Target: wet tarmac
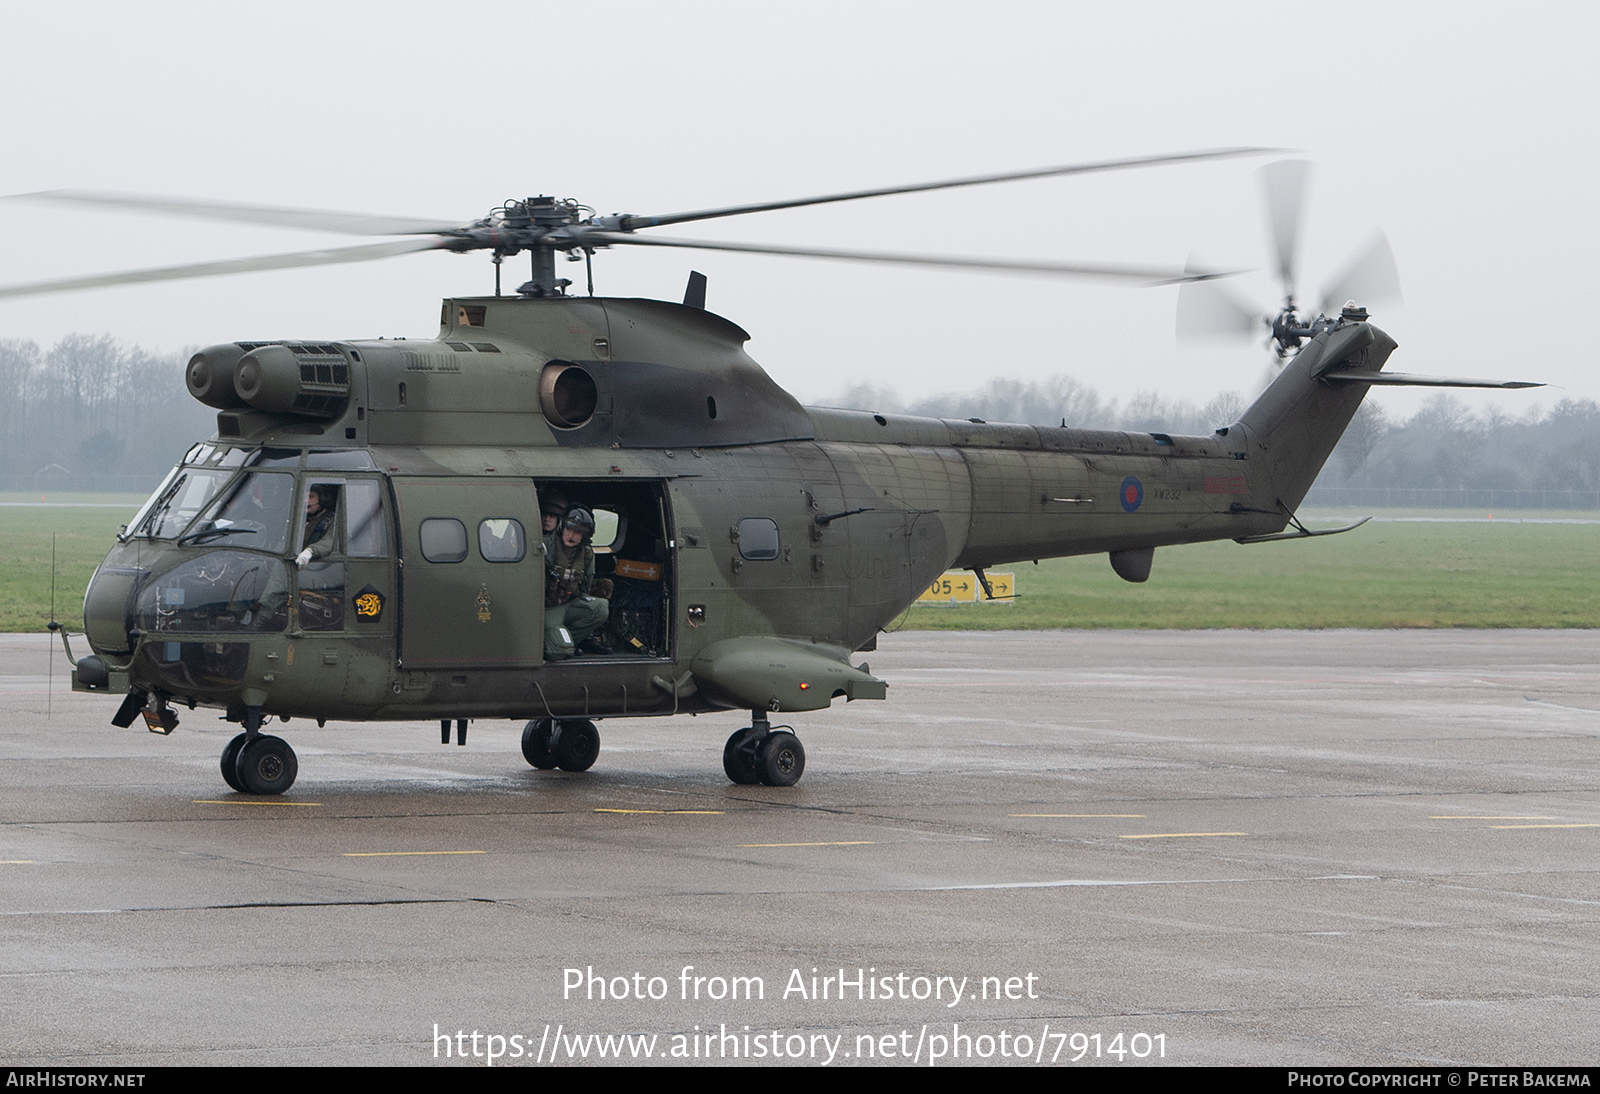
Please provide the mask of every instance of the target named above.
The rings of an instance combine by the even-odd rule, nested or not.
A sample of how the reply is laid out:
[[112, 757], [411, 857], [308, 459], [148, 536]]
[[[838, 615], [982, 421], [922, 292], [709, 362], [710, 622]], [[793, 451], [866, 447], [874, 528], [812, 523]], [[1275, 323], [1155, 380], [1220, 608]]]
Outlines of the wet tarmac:
[[865, 658], [890, 684], [890, 698], [790, 718], [808, 750], [807, 774], [796, 788], [734, 787], [722, 776], [719, 750], [742, 716], [604, 721], [600, 761], [584, 775], [533, 771], [518, 752], [519, 722], [474, 722], [466, 747], [440, 746], [437, 723], [281, 725], [300, 758], [299, 782], [280, 800], [235, 795], [220, 781], [217, 756], [236, 728], [196, 710], [167, 738], [108, 725], [116, 699], [68, 694], [61, 654], [42, 636], [0, 636], [0, 1047], [5, 1063], [130, 1068], [168, 1064], [531, 1064], [605, 1062], [1103, 1064], [1592, 1064], [1600, 1004], [1600, 634], [1585, 631], [898, 633]]

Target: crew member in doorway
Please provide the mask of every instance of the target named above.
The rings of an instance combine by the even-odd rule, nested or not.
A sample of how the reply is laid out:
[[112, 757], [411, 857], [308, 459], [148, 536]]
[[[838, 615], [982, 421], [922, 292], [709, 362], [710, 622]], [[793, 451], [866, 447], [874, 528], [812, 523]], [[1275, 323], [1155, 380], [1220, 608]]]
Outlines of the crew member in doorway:
[[543, 492], [541, 509], [542, 519], [542, 535], [547, 563], [554, 555], [559, 529], [569, 506], [568, 500], [564, 494], [554, 490]]
[[545, 625], [545, 656], [548, 661], [569, 658], [604, 626], [609, 614], [609, 603], [606, 598], [592, 593], [609, 592], [610, 582], [604, 579], [597, 584], [594, 577], [595, 557], [590, 543], [595, 527], [595, 519], [588, 509], [578, 506], [567, 512], [555, 537], [554, 548], [547, 555], [547, 573]]

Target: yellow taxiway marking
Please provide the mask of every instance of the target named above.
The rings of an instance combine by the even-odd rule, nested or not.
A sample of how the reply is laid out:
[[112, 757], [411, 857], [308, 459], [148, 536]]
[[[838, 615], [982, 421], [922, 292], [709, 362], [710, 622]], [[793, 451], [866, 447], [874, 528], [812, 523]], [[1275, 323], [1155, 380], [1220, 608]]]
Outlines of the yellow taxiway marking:
[[743, 848], [775, 848], [798, 847], [843, 846], [871, 845], [877, 841], [832, 841], [781, 843], [768, 843], [737, 845]]
[[1140, 814], [1060, 814], [1025, 813], [1021, 814], [1008, 814], [1008, 817], [1017, 818], [1103, 818], [1126, 819], [1144, 819], [1146, 815]]
[[593, 812], [600, 813], [626, 814], [669, 815], [724, 815], [725, 811], [719, 810], [664, 810], [620, 808], [596, 808]]
[[1492, 825], [1490, 829], [1533, 829], [1540, 828], [1544, 829], [1557, 828], [1589, 828], [1600, 827], [1600, 823], [1558, 823], [1554, 824]]
[[1174, 833], [1136, 834], [1122, 835], [1118, 838], [1131, 839], [1142, 839], [1165, 838], [1224, 836], [1245, 836], [1249, 834], [1245, 832], [1181, 832]]
[[242, 800], [192, 800], [192, 804], [212, 804], [262, 806], [309, 807], [320, 807], [322, 803], [301, 802], [297, 801], [251, 800], [240, 799]]
[[412, 851], [390, 852], [353, 852], [343, 853], [343, 857], [398, 857], [452, 855], [479, 855], [488, 853], [482, 850], [448, 850], [446, 851]]
[[1543, 816], [1497, 815], [1431, 815], [1429, 819], [1469, 819], [1480, 820], [1484, 819], [1501, 820], [1553, 820], [1553, 817]]
[[0, 860], [0, 864], [34, 864], [34, 860]]

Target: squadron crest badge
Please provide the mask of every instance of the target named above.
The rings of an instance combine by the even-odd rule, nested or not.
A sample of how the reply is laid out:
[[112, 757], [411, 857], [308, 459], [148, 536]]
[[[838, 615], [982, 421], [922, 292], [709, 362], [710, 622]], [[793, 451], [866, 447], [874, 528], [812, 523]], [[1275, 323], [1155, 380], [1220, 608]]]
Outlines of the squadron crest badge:
[[385, 602], [381, 593], [369, 583], [359, 591], [353, 599], [354, 608], [357, 616], [362, 619], [376, 620], [380, 618]]

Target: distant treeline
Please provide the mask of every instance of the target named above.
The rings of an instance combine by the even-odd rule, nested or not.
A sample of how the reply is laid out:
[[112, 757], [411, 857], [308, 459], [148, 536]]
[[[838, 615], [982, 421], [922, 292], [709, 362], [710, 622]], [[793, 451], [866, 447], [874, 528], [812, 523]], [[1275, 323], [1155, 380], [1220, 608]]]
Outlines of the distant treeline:
[[0, 340], [0, 488], [16, 490], [51, 489], [146, 490], [196, 441], [215, 432], [215, 412], [194, 401], [185, 390], [184, 369], [190, 353], [157, 354], [125, 346], [108, 336], [69, 335], [47, 350], [30, 341]]
[[[30, 341], [0, 340], [0, 490], [146, 490], [196, 441], [215, 432], [215, 412], [188, 396], [183, 378], [189, 350], [164, 355], [124, 345], [109, 336], [70, 335], [47, 350]], [[1563, 399], [1548, 409], [1529, 400], [1518, 414], [1495, 408], [1473, 412], [1453, 395], [1443, 394], [1406, 420], [1390, 416], [1375, 399], [1367, 399], [1318, 482], [1319, 489], [1536, 492], [1550, 497], [1484, 503], [1600, 507], [1600, 406], [1595, 401]], [[1247, 400], [1238, 392], [1224, 392], [1204, 405], [1140, 393], [1124, 403], [1106, 399], [1069, 375], [1039, 381], [994, 379], [978, 390], [906, 400], [887, 388], [862, 383], [823, 403], [829, 405], [891, 413], [1097, 428], [1203, 434], [1237, 419]], [[1419, 495], [1406, 503], [1426, 504]]]
[[[1473, 492], [1462, 504], [1600, 507], [1600, 405], [1593, 400], [1563, 399], [1547, 410], [1524, 393], [1517, 396], [1518, 414], [1495, 407], [1473, 412], [1455, 395], [1440, 393], [1407, 420], [1389, 415], [1375, 398], [1366, 400], [1317, 483], [1319, 490], [1361, 491], [1347, 496], [1366, 504], [1384, 504], [1377, 491], [1396, 491], [1395, 504], [1457, 504], [1449, 492]], [[839, 407], [950, 418], [966, 418], [1088, 428], [1203, 434], [1237, 419], [1247, 400], [1237, 392], [1223, 393], [1203, 406], [1141, 392], [1125, 404], [1103, 399], [1093, 389], [1066, 375], [1035, 382], [995, 379], [980, 389], [905, 401], [888, 389], [862, 383], [825, 402]]]

